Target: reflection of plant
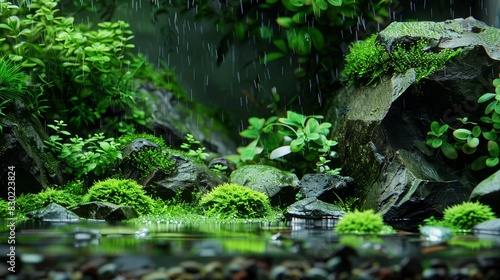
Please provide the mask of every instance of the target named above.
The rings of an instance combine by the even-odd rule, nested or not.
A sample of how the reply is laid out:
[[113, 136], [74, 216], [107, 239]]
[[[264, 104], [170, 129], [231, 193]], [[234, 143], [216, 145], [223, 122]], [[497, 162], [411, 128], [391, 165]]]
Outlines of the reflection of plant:
[[[204, 160], [208, 155], [208, 154], [204, 152], [205, 148], [200, 142], [200, 141], [196, 140], [193, 135], [189, 134], [186, 134], [185, 138], [185, 142], [181, 143], [181, 148], [185, 149], [187, 151], [187, 155], [200, 160]], [[198, 147], [193, 147], [196, 146]]]
[[346, 58], [346, 64], [342, 75], [352, 84], [362, 85], [366, 85], [371, 83], [384, 75], [394, 73], [404, 73], [410, 69], [414, 69], [416, 74], [415, 83], [427, 77], [436, 71], [443, 68], [446, 62], [459, 53], [460, 49], [455, 50], [445, 49], [438, 52], [433, 52], [428, 50], [428, 42], [425, 40], [420, 40], [407, 44], [396, 44], [388, 54], [386, 48], [376, 41], [377, 36], [375, 34], [364, 40], [356, 42], [350, 46], [350, 51]]
[[[500, 132], [500, 105], [498, 100], [500, 100], [500, 77], [492, 81], [495, 88], [495, 93], [486, 93], [479, 97], [478, 102], [481, 103], [489, 102], [485, 109], [484, 114], [480, 119], [483, 124], [472, 122], [465, 118], [459, 118], [462, 124], [461, 128], [453, 129], [453, 143], [450, 140], [447, 133], [450, 128], [447, 124], [441, 125], [435, 121], [431, 123], [431, 131], [427, 132], [427, 144], [433, 148], [440, 148], [444, 155], [451, 159], [457, 159], [458, 155], [457, 151], [461, 151], [465, 154], [473, 154], [479, 150], [486, 150], [487, 155], [479, 156], [471, 165], [472, 170], [479, 170], [485, 167], [494, 167], [499, 164], [500, 150], [498, 142], [500, 139], [498, 135]], [[482, 138], [487, 142], [481, 146]]]
[[23, 194], [16, 198], [16, 209], [22, 213], [26, 213], [30, 211], [39, 209], [44, 207], [51, 203], [56, 203], [62, 206], [67, 207], [75, 206], [82, 200], [82, 196], [77, 194], [72, 193], [67, 190], [63, 189], [58, 189], [49, 187], [36, 194]]
[[139, 213], [144, 214], [150, 213], [152, 211], [155, 204], [154, 200], [150, 197], [146, 195], [142, 187], [133, 180], [123, 179], [106, 179], [106, 180], [95, 183], [84, 197], [84, 202], [97, 201], [108, 202], [120, 205], [130, 206], [136, 209]]
[[9, 204], [8, 201], [4, 200], [5, 199], [0, 199], [0, 219], [5, 219], [10, 217], [10, 213], [11, 213], [8, 208], [9, 208]]
[[256, 218], [263, 217], [269, 213], [271, 209], [270, 203], [268, 197], [264, 194], [236, 184], [226, 184], [218, 186], [208, 193], [202, 196], [200, 203], [200, 206], [206, 215], [213, 216], [219, 216], [225, 218]]
[[305, 116], [288, 110], [286, 118], [272, 117], [267, 120], [253, 117], [249, 119], [250, 127], [240, 133], [242, 137], [254, 139], [251, 143], [246, 146], [239, 149], [241, 161], [253, 161], [260, 155], [272, 159], [279, 159], [291, 154], [298, 154], [303, 161], [290, 162], [293, 166], [303, 172], [306, 172], [311, 169], [319, 173], [339, 174], [340, 168], [330, 169], [329, 165], [330, 159], [337, 157], [336, 152], [332, 151], [331, 147], [336, 146], [338, 142], [328, 139], [331, 124], [327, 122], [319, 123], [323, 116], [316, 115], [310, 116]]
[[97, 175], [103, 175], [109, 166], [117, 162], [115, 161], [121, 158], [120, 144], [115, 142], [114, 138], [105, 138], [103, 133], [91, 134], [86, 140], [76, 135], [68, 140], [69, 142], [62, 143], [63, 138], [60, 136], [70, 136], [72, 134], [62, 128], [68, 125], [61, 121], [56, 121], [56, 125], [47, 125], [57, 133], [55, 135], [51, 135], [45, 143], [45, 147], [49, 149], [58, 159], [64, 162], [65, 172], [79, 178], [89, 173]]
[[371, 210], [361, 211], [355, 210], [351, 212], [346, 213], [338, 222], [335, 228], [335, 232], [343, 234], [379, 234], [384, 228], [384, 224], [382, 216], [370, 209]]

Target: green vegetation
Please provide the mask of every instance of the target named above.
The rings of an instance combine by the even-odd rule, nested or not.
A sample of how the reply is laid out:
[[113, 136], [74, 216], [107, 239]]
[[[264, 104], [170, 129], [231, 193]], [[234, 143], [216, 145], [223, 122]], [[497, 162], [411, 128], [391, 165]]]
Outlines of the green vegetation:
[[[500, 77], [492, 81], [495, 88], [495, 93], [486, 93], [477, 99], [479, 103], [484, 103], [489, 102], [484, 111], [484, 115], [480, 117], [480, 123], [470, 121], [466, 118], [459, 118], [462, 124], [459, 128], [455, 129], [446, 124], [442, 125], [435, 121], [431, 122], [431, 129], [427, 134], [427, 145], [433, 148], [438, 149], [448, 158], [453, 159], [458, 159], [458, 151], [462, 151], [464, 154], [469, 155], [478, 152], [483, 155], [476, 158], [471, 165], [471, 170], [479, 170], [488, 167], [494, 167], [498, 165], [500, 153], [499, 143], [500, 139], [498, 136], [500, 132]], [[453, 130], [452, 137], [449, 137], [448, 133], [449, 129]]]
[[83, 202], [97, 201], [108, 202], [120, 205], [125, 205], [133, 207], [141, 214], [147, 214], [153, 211], [155, 203], [151, 197], [147, 196], [142, 187], [133, 180], [125, 179], [116, 179], [110, 178], [96, 183], [89, 189], [87, 194], [83, 198]]
[[338, 222], [335, 228], [335, 231], [340, 234], [374, 234], [389, 233], [393, 231], [389, 226], [385, 225], [382, 216], [370, 209], [371, 210], [361, 211], [355, 210], [351, 212], [346, 213]]
[[4, 200], [5, 199], [0, 199], [0, 219], [5, 219], [9, 217], [10, 217], [9, 205], [8, 201]]
[[479, 202], [463, 202], [463, 203], [448, 207], [444, 211], [443, 219], [439, 220], [433, 217], [429, 218], [423, 221], [428, 225], [432, 225], [448, 227], [455, 230], [470, 230], [474, 226], [482, 222], [489, 220], [496, 219], [495, 215], [490, 207]]
[[397, 44], [392, 48], [390, 54], [385, 47], [377, 41], [377, 35], [375, 34], [364, 40], [351, 44], [349, 53], [346, 57], [346, 64], [342, 75], [350, 84], [361, 85], [368, 85], [385, 75], [395, 73], [404, 73], [410, 69], [414, 69], [416, 74], [415, 83], [427, 77], [443, 67], [451, 58], [459, 54], [460, 49], [455, 50], [447, 49], [436, 52], [428, 48], [429, 42], [425, 40], [420, 40], [405, 44]]
[[141, 180], [145, 176], [149, 175], [156, 169], [167, 175], [171, 174], [174, 169], [175, 161], [171, 160], [169, 155], [166, 150], [162, 151], [159, 149], [151, 147], [143, 147], [140, 151], [132, 153], [129, 156], [126, 160], [130, 164], [139, 171], [141, 175]]
[[264, 217], [270, 213], [271, 209], [270, 203], [268, 197], [264, 194], [236, 184], [223, 184], [215, 188], [208, 193], [202, 196], [200, 203], [200, 207], [207, 216], [218, 216], [224, 218], [244, 218], [242, 219], [259, 218]]
[[105, 138], [104, 133], [98, 133], [91, 135], [85, 140], [77, 135], [73, 137], [69, 138], [69, 142], [62, 142], [64, 136], [71, 137], [71, 133], [63, 129], [68, 125], [61, 121], [56, 120], [54, 125], [46, 125], [54, 130], [56, 134], [51, 136], [45, 142], [45, 147], [51, 151], [64, 165], [64, 172], [79, 178], [90, 173], [97, 175], [103, 175], [109, 166], [115, 164], [118, 159], [121, 159], [121, 147], [119, 143], [115, 142], [115, 138]]
[[49, 187], [36, 194], [23, 194], [16, 198], [16, 209], [21, 213], [26, 213], [30, 211], [36, 210], [44, 207], [51, 203], [56, 203], [62, 205], [60, 206], [69, 207], [75, 206], [82, 201], [82, 196], [76, 193], [72, 193], [68, 190], [64, 189], [58, 189], [51, 187]]
[[330, 160], [337, 157], [337, 153], [331, 149], [338, 143], [335, 140], [328, 140], [331, 124], [327, 122], [318, 122], [324, 117], [319, 115], [305, 116], [288, 110], [286, 118], [280, 118], [273, 116], [266, 120], [262, 118], [251, 117], [249, 120], [250, 126], [239, 134], [245, 138], [254, 139], [247, 146], [238, 148], [240, 154], [239, 158], [231, 158], [239, 164], [246, 164], [258, 162], [273, 165], [278, 163], [269, 163], [269, 160], [279, 160], [281, 169], [295, 169], [295, 172], [302, 174], [312, 171], [320, 173], [339, 174], [340, 168], [331, 169], [329, 165]]
[[185, 134], [185, 142], [182, 143], [181, 146], [182, 149], [186, 150], [188, 156], [199, 160], [202, 161], [208, 156], [208, 154], [204, 152], [205, 148], [201, 143], [201, 142], [195, 139], [193, 135], [189, 134]]
[[160, 137], [157, 137], [147, 133], [142, 133], [138, 134], [135, 134], [123, 135], [118, 138], [117, 142], [118, 142], [124, 147], [130, 144], [135, 140], [140, 139], [144, 139], [149, 141], [159, 146], [162, 150], [167, 149], [167, 146], [164, 139]]

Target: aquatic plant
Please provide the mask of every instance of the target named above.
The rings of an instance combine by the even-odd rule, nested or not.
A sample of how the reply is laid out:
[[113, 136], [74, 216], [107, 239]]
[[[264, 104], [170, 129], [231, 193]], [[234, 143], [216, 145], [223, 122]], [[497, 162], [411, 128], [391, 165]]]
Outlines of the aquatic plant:
[[[331, 125], [329, 122], [318, 122], [324, 117], [320, 115], [306, 116], [288, 110], [287, 116], [281, 118], [274, 116], [267, 119], [253, 117], [249, 118], [250, 126], [239, 133], [243, 138], [255, 139], [245, 147], [241, 147], [238, 149], [240, 153], [240, 160], [244, 162], [250, 162], [260, 158], [275, 160], [280, 160], [287, 167], [293, 168], [300, 172], [305, 173], [313, 170], [319, 173], [326, 173], [334, 175], [339, 174], [340, 168], [331, 169], [329, 165], [330, 159], [337, 158], [337, 153], [331, 149], [338, 143], [336, 141], [328, 139]], [[298, 159], [287, 161], [286, 156], [290, 154], [298, 155]]]
[[234, 184], [224, 184], [216, 187], [208, 193], [202, 196], [199, 206], [207, 216], [217, 216], [228, 219], [235, 218], [245, 218], [243, 219], [260, 218], [269, 214], [271, 210], [269, 199], [265, 194], [252, 190], [246, 187]]
[[385, 75], [395, 73], [404, 73], [412, 68], [416, 72], [415, 82], [419, 82], [422, 79], [428, 77], [438, 70], [443, 68], [446, 63], [453, 57], [459, 54], [460, 50], [443, 49], [438, 52], [434, 52], [428, 48], [429, 42], [423, 39], [408, 43], [399, 43], [394, 46], [389, 53], [384, 46], [377, 41], [377, 35], [375, 34], [366, 39], [352, 44], [349, 49], [349, 53], [346, 57], [346, 64], [342, 74], [349, 84], [364, 85], [370, 84], [377, 79]]
[[67, 207], [71, 207], [76, 205], [82, 200], [82, 196], [78, 194], [72, 193], [64, 189], [60, 189], [53, 187], [48, 187], [37, 193], [22, 194], [16, 198], [16, 210], [22, 213], [26, 213], [30, 211], [39, 209], [44, 207], [51, 203], [56, 203], [62, 206]]
[[153, 211], [153, 208], [155, 204], [154, 200], [146, 194], [141, 185], [133, 180], [127, 179], [117, 179], [112, 178], [96, 182], [88, 191], [88, 192], [83, 199], [84, 202], [97, 201], [108, 202], [120, 205], [124, 205], [133, 207], [141, 214], [147, 214]]
[[63, 171], [76, 177], [79, 178], [90, 173], [97, 175], [102, 175], [107, 171], [108, 167], [116, 163], [116, 161], [122, 157], [120, 144], [116, 142], [114, 138], [105, 138], [104, 133], [97, 133], [93, 135], [89, 135], [86, 139], [82, 138], [76, 135], [68, 139], [70, 140], [63, 143], [64, 137], [70, 137], [72, 134], [64, 129], [67, 125], [64, 121], [55, 120], [56, 125], [46, 125], [57, 133], [52, 135], [45, 142], [45, 148], [49, 149], [56, 157], [64, 163], [64, 167]]
[[[488, 167], [494, 167], [498, 165], [500, 161], [500, 150], [499, 145], [500, 137], [497, 136], [500, 134], [500, 78], [493, 79], [493, 85], [495, 89], [495, 93], [486, 93], [478, 98], [478, 103], [484, 103], [488, 102], [483, 115], [479, 118], [480, 122], [469, 121], [466, 117], [457, 119], [462, 123], [460, 127], [455, 129], [446, 124], [440, 125], [436, 120], [431, 123], [430, 130], [427, 134], [427, 145], [435, 149], [439, 149], [448, 158], [453, 159], [457, 159], [459, 150], [468, 156], [477, 152], [482, 154], [474, 160], [470, 166], [472, 170], [479, 170]], [[449, 135], [449, 130], [453, 130], [451, 138]]]
[[377, 234], [381, 233], [385, 226], [382, 216], [370, 209], [370, 210], [363, 211], [355, 210], [351, 212], [346, 213], [338, 222], [335, 228], [335, 231], [340, 234]]
[[444, 210], [444, 214], [443, 219], [444, 224], [454, 229], [463, 230], [470, 230], [474, 226], [482, 222], [489, 220], [496, 219], [495, 215], [490, 207], [479, 202], [463, 202], [463, 203], [448, 207]]

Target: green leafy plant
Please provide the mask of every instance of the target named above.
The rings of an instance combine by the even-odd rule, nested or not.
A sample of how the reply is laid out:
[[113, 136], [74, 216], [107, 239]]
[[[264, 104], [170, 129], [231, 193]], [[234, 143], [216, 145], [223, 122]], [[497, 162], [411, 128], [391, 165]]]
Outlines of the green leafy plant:
[[270, 213], [271, 208], [269, 198], [264, 194], [250, 189], [246, 187], [233, 184], [223, 184], [215, 188], [208, 193], [202, 196], [200, 202], [200, 206], [207, 216], [219, 216], [222, 218], [246, 218], [246, 219], [263, 217]]
[[[480, 117], [480, 123], [469, 121], [468, 118], [458, 118], [462, 125], [459, 128], [455, 129], [446, 124], [442, 125], [435, 121], [431, 122], [431, 129], [427, 134], [427, 145], [437, 149], [440, 148], [444, 155], [451, 159], [458, 159], [458, 150], [468, 155], [479, 151], [484, 154], [474, 160], [471, 165], [471, 169], [478, 170], [488, 167], [496, 167], [499, 163], [500, 150], [498, 142], [500, 139], [498, 135], [500, 131], [500, 77], [492, 81], [495, 88], [495, 93], [486, 93], [478, 98], [478, 103], [484, 103], [489, 102], [484, 111], [484, 115]], [[448, 134], [448, 130], [453, 130], [451, 140]]]
[[324, 117], [319, 115], [305, 116], [288, 110], [286, 118], [271, 117], [267, 120], [253, 117], [249, 119], [250, 127], [240, 133], [242, 137], [254, 139], [251, 143], [246, 146], [239, 149], [241, 161], [253, 161], [259, 155], [267, 157], [272, 160], [281, 159], [290, 154], [300, 155], [301, 161], [295, 161], [293, 167], [302, 172], [307, 172], [312, 169], [319, 173], [326, 173], [335, 175], [339, 174], [340, 168], [331, 169], [329, 166], [330, 158], [337, 158], [337, 153], [331, 149], [338, 143], [336, 141], [328, 139], [330, 130], [331, 124], [327, 122], [320, 123], [319, 120]]
[[185, 134], [185, 140], [186, 141], [181, 144], [181, 148], [186, 150], [187, 151], [187, 155], [200, 160], [203, 161], [208, 155], [208, 154], [204, 152], [205, 148], [199, 141], [195, 139], [193, 135], [189, 134]]
[[9, 218], [10, 216], [9, 206], [8, 201], [4, 200], [5, 199], [0, 199], [0, 220], [3, 219]]
[[370, 209], [371, 210], [361, 211], [355, 210], [351, 212], [346, 213], [338, 222], [335, 228], [335, 231], [340, 234], [379, 234], [387, 227], [384, 223], [382, 216]]
[[96, 183], [89, 189], [87, 194], [83, 198], [83, 202], [97, 201], [108, 202], [120, 205], [130, 206], [134, 208], [141, 214], [147, 214], [153, 211], [155, 203], [151, 197], [147, 196], [141, 185], [132, 180], [126, 179], [117, 179], [111, 178]]
[[495, 215], [490, 207], [479, 202], [463, 202], [463, 203], [449, 207], [444, 210], [444, 214], [443, 219], [444, 224], [454, 229], [461, 230], [470, 230], [474, 226], [482, 222], [489, 220], [496, 219]]
[[349, 53], [346, 57], [346, 65], [341, 75], [351, 84], [362, 85], [368, 85], [384, 75], [395, 73], [404, 73], [410, 69], [414, 69], [416, 74], [415, 83], [427, 77], [443, 67], [451, 58], [459, 54], [460, 49], [453, 50], [449, 49], [445, 49], [438, 52], [434, 52], [428, 48], [429, 42], [424, 39], [409, 43], [400, 43], [395, 45], [389, 53], [384, 46], [377, 42], [377, 35], [375, 34], [366, 39], [352, 44], [351, 44]]
[[63, 129], [68, 125], [62, 121], [55, 120], [56, 125], [47, 125], [57, 133], [52, 135], [45, 142], [45, 147], [51, 151], [56, 157], [64, 163], [64, 172], [79, 178], [89, 173], [97, 175], [102, 175], [107, 171], [108, 167], [116, 163], [116, 161], [122, 157], [121, 152], [121, 145], [116, 142], [114, 138], [105, 138], [104, 133], [98, 133], [91, 135], [86, 139], [76, 136], [68, 138], [69, 142], [63, 142], [64, 137], [72, 136], [70, 132]]
[[62, 206], [67, 207], [71, 207], [77, 205], [82, 199], [81, 195], [72, 193], [64, 189], [60, 189], [52, 187], [48, 187], [38, 193], [34, 194], [23, 194], [16, 198], [16, 209], [22, 213], [26, 213], [30, 211], [36, 210], [44, 207], [51, 203], [56, 203]]

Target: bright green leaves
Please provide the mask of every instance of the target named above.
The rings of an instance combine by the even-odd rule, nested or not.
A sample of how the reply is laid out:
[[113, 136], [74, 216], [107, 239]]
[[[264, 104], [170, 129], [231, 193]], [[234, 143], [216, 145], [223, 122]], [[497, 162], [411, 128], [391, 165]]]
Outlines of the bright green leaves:
[[[451, 159], [457, 159], [459, 151], [469, 155], [479, 152], [484, 153], [471, 163], [471, 170], [479, 170], [488, 167], [498, 167], [500, 151], [498, 143], [500, 130], [500, 106], [499, 102], [500, 98], [500, 79], [496, 79], [492, 82], [495, 87], [495, 93], [486, 93], [478, 98], [478, 103], [484, 103], [489, 102], [486, 107], [484, 116], [479, 117], [483, 123], [482, 125], [468, 121], [467, 117], [457, 119], [462, 123], [462, 127], [453, 130], [453, 134], [454, 143], [447, 143], [448, 138], [447, 133], [449, 126], [445, 125], [441, 126], [435, 121], [431, 123], [431, 129], [427, 134], [427, 144], [433, 148], [440, 148], [444, 155]], [[486, 141], [486, 145], [482, 145], [481, 137]], [[463, 126], [469, 126], [469, 129]]]
[[[338, 142], [328, 139], [330, 131], [331, 124], [327, 122], [318, 122], [324, 116], [316, 115], [306, 116], [289, 110], [286, 117], [279, 118], [275, 116], [267, 119], [252, 117], [248, 119], [250, 126], [239, 133], [243, 138], [255, 139], [246, 146], [238, 149], [240, 155], [238, 160], [248, 163], [264, 161], [268, 159], [278, 161], [285, 165], [293, 166], [297, 171], [304, 172], [311, 169], [324, 173], [338, 174], [340, 169], [330, 169], [329, 164], [331, 158], [337, 157], [336, 152], [332, 151], [332, 147], [336, 146]], [[296, 161], [287, 161], [286, 157], [291, 159], [298, 155], [300, 159]]]

